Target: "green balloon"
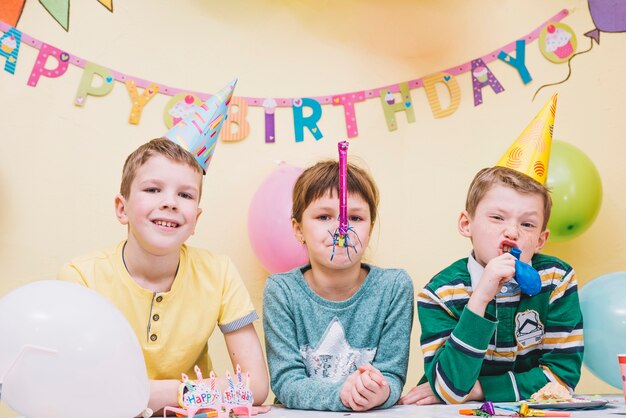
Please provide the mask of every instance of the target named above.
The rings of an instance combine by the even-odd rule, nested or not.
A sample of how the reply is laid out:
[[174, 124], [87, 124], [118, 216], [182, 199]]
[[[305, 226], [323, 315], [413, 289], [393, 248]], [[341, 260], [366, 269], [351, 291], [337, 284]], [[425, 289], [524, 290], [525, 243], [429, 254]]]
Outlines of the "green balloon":
[[558, 241], [565, 241], [581, 234], [593, 223], [600, 209], [602, 198], [602, 186], [600, 176], [594, 164], [581, 150], [570, 144], [560, 141], [553, 141], [547, 181], [547, 185], [551, 192], [553, 203], [552, 211], [548, 226], [551, 232], [549, 240]]

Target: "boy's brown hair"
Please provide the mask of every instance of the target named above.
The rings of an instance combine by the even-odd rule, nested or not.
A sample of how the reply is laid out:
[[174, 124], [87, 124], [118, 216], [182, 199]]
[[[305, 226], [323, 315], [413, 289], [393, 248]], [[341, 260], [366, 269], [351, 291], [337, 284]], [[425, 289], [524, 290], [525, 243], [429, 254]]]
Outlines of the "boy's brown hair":
[[[319, 162], [308, 168], [299, 176], [294, 186], [292, 201], [292, 217], [299, 223], [301, 222], [303, 213], [312, 202], [334, 190], [338, 196], [339, 180], [339, 163], [333, 160]], [[374, 225], [377, 215], [377, 209], [379, 202], [379, 194], [378, 189], [372, 177], [364, 170], [351, 163], [347, 163], [347, 189], [348, 194], [358, 194], [369, 206], [372, 227]]]
[[[192, 168], [200, 174], [204, 173], [202, 168], [193, 156], [193, 155], [175, 143], [168, 139], [161, 137], [152, 140], [140, 146], [128, 156], [124, 164], [120, 189], [120, 194], [127, 199], [130, 194], [131, 184], [135, 177], [137, 170], [151, 158], [156, 155], [161, 155], [172, 161], [184, 164]], [[202, 191], [202, 181], [200, 181], [199, 188], [199, 198], [201, 197]]]
[[538, 194], [542, 197], [544, 202], [543, 210], [544, 216], [542, 230], [543, 232], [546, 228], [551, 214], [552, 200], [547, 187], [541, 184], [530, 177], [522, 173], [512, 169], [500, 166], [485, 168], [478, 172], [470, 185], [467, 196], [465, 209], [470, 216], [474, 216], [476, 208], [487, 192], [495, 185], [500, 184], [511, 188], [520, 193]]

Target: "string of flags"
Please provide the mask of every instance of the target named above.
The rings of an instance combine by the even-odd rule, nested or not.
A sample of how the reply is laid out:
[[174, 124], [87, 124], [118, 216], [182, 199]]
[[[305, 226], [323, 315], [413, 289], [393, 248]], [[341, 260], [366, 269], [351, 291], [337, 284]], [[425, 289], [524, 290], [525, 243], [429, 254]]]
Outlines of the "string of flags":
[[[489, 66], [493, 61], [507, 63], [506, 70], [518, 73], [524, 86], [533, 80], [525, 59], [527, 44], [539, 39], [539, 48], [546, 59], [553, 63], [563, 63], [572, 57], [576, 50], [576, 36], [572, 28], [561, 22], [570, 12], [564, 9], [527, 34], [489, 53], [453, 67], [423, 77], [365, 90], [320, 96], [286, 98], [233, 96], [228, 117], [220, 134], [220, 139], [225, 142], [240, 141], [248, 136], [251, 128], [247, 118], [250, 106], [263, 108], [265, 118], [264, 135], [265, 143], [274, 143], [277, 139], [275, 120], [277, 108], [291, 108], [293, 115], [293, 136], [296, 142], [303, 142], [306, 135], [318, 140], [324, 137], [322, 129], [323, 106], [339, 106], [343, 107], [347, 138], [358, 137], [357, 104], [366, 100], [378, 100], [385, 118], [388, 130], [393, 131], [399, 128], [398, 116], [403, 115], [407, 123], [415, 123], [415, 109], [412, 91], [423, 88], [434, 118], [445, 118], [455, 113], [461, 102], [460, 76], [469, 72], [474, 106], [480, 106], [484, 102], [483, 89], [489, 89], [497, 95], [506, 90]], [[72, 64], [84, 70], [73, 99], [74, 106], [85, 107], [91, 98], [107, 96], [118, 82], [124, 85], [129, 95], [130, 105], [128, 120], [130, 124], [139, 124], [143, 110], [157, 94], [171, 96], [164, 109], [164, 123], [169, 129], [209, 98], [212, 94], [189, 91], [133, 76], [85, 59], [35, 38], [0, 20], [0, 57], [4, 57], [4, 71], [15, 75], [21, 46], [25, 45], [40, 50], [27, 80], [27, 86], [37, 87], [42, 80], [63, 77]], [[448, 94], [448, 100], [440, 100], [441, 93]]]
[[[70, 0], [38, 0], [41, 5], [50, 15], [65, 31], [69, 31], [70, 5]], [[25, 5], [26, 0], [2, 0], [2, 7], [0, 7], [0, 20], [12, 26], [16, 26], [20, 19]], [[113, 0], [98, 0], [96, 1], [113, 13]]]

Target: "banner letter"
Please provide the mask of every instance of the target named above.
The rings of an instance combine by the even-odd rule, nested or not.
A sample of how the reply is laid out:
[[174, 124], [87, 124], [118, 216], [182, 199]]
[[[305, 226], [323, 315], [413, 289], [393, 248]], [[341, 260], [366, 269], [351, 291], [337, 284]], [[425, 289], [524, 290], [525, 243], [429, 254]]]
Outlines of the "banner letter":
[[389, 90], [380, 90], [380, 96], [383, 109], [389, 132], [397, 129], [397, 123], [395, 115], [396, 112], [404, 111], [406, 114], [408, 123], [415, 123], [415, 116], [413, 108], [413, 104], [411, 98], [408, 83], [404, 82], [399, 84], [401, 95], [404, 101], [396, 102], [394, 94]]
[[274, 98], [266, 98], [263, 102], [264, 111], [265, 115], [265, 143], [275, 143], [275, 109], [277, 104]]
[[356, 115], [354, 103], [365, 101], [365, 95], [363, 91], [351, 93], [341, 95], [333, 96], [332, 101], [333, 105], [343, 105], [344, 109], [344, 114], [348, 138], [352, 138], [358, 136], [358, 128], [356, 120]]
[[[42, 43], [39, 53], [29, 77], [28, 85], [34, 87], [37, 85], [39, 79], [41, 75], [51, 78], [59, 77], [67, 71], [70, 55], [48, 44]], [[57, 63], [56, 67], [52, 69], [49, 69], [45, 67], [49, 57], [52, 57]]]
[[0, 56], [6, 57], [6, 62], [4, 67], [5, 71], [11, 74], [15, 74], [15, 68], [19, 52], [19, 48], [21, 43], [22, 32], [14, 28], [11, 28], [0, 37]]
[[501, 50], [498, 55], [498, 59], [499, 59], [512, 66], [518, 71], [521, 78], [524, 84], [526, 84], [533, 80], [525, 64], [525, 40], [516, 40], [516, 57], [514, 58], [508, 54]]
[[[84, 106], [87, 95], [98, 96], [103, 96], [109, 93], [113, 88], [113, 83], [114, 79], [110, 70], [99, 65], [89, 62], [86, 63], [75, 99], [74, 104], [77, 106]], [[102, 84], [98, 86], [91, 86], [95, 74], [102, 79]]]
[[159, 90], [159, 86], [153, 83], [152, 83], [143, 91], [141, 95], [138, 94], [136, 85], [134, 80], [127, 80], [125, 84], [128, 92], [131, 98], [132, 106], [129, 118], [129, 123], [134, 124], [138, 124], [142, 113], [143, 107], [156, 95]]
[[245, 139], [248, 135], [250, 131], [250, 125], [246, 118], [247, 118], [248, 105], [242, 97], [232, 96], [228, 110], [228, 116], [223, 125], [220, 134], [220, 139], [226, 142], [233, 142]]
[[[457, 110], [460, 104], [461, 93], [459, 85], [454, 76], [446, 73], [438, 73], [424, 78], [423, 81], [424, 88], [433, 114], [435, 118], [441, 118], [449, 116]], [[435, 87], [436, 83], [441, 83], [446, 87], [450, 97], [450, 104], [446, 109], [442, 109], [437, 91]]]
[[203, 102], [201, 99], [190, 93], [179, 93], [171, 98], [164, 109], [164, 121], [167, 128], [170, 129], [175, 125], [194, 111], [195, 107], [201, 106]]
[[[302, 142], [304, 139], [304, 126], [309, 130], [316, 140], [322, 139], [323, 135], [317, 124], [321, 118], [322, 114], [322, 109], [320, 104], [316, 100], [309, 98], [293, 99], [293, 108], [294, 126], [296, 142]], [[312, 112], [311, 116], [304, 117], [304, 107], [310, 108]]]
[[480, 58], [472, 61], [472, 77], [474, 101], [474, 106], [482, 105], [482, 90], [485, 86], [489, 85], [496, 94], [501, 93], [504, 89], [483, 61]]

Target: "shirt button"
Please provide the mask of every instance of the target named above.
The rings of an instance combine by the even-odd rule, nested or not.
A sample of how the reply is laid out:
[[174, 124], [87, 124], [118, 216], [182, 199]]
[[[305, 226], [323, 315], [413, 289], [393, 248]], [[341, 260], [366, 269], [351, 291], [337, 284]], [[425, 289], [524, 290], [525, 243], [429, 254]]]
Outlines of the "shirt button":
[[152, 318], [154, 321], [158, 321], [160, 318], [161, 317], [157, 314], [154, 314]]
[[509, 289], [505, 286], [504, 285], [501, 289], [502, 294], [503, 293], [506, 293], [508, 290]]
[[157, 336], [156, 334], [152, 334], [150, 337], [151, 342], [152, 341], [156, 341], [157, 340]]
[[161, 296], [157, 296], [156, 298], [156, 302], [161, 302], [163, 299], [163, 297]]

